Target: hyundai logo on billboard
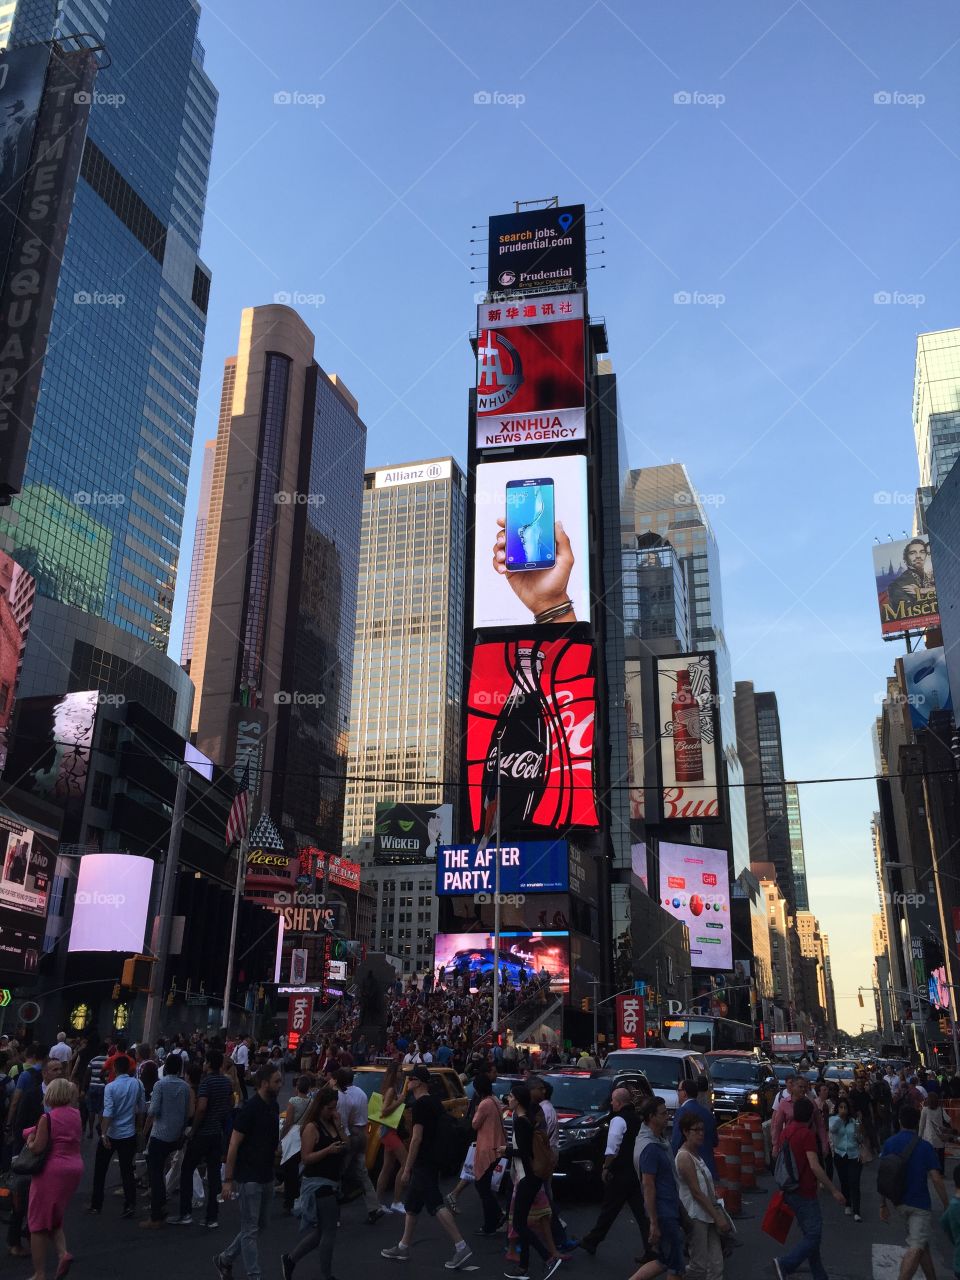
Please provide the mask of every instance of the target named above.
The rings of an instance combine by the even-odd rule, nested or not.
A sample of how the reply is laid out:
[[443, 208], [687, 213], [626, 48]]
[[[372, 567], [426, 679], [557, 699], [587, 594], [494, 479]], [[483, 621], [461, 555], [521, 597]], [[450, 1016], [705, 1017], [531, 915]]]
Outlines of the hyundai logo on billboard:
[[[565, 892], [569, 889], [567, 841], [559, 840], [502, 845], [500, 849], [501, 870], [499, 892], [507, 894]], [[456, 846], [442, 847], [438, 850], [437, 877], [437, 895], [493, 894], [496, 890], [496, 850], [494, 846], [468, 844]]]
[[583, 294], [545, 295], [531, 300], [481, 305], [478, 309], [477, 384], [477, 448], [528, 446], [585, 439], [585, 351]]
[[489, 217], [487, 292], [536, 290], [555, 284], [584, 286], [586, 281], [585, 206], [581, 205], [517, 212]]

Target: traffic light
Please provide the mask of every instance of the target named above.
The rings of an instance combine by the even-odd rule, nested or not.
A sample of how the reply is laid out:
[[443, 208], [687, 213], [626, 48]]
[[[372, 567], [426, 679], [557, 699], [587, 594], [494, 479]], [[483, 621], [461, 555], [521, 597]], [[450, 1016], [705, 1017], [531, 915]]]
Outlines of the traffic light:
[[150, 990], [154, 961], [151, 957], [136, 955], [125, 960], [123, 964], [121, 984], [126, 987], [137, 990]]
[[119, 1001], [121, 997], [121, 987], [120, 983], [116, 983], [113, 988], [112, 999], [115, 1003]]
[[860, 1007], [863, 1008], [864, 1006], [864, 1001], [862, 991], [858, 990], [858, 1002]]
[[581, 1000], [581, 1010], [584, 1012], [590, 1012], [590, 997], [583, 997]]

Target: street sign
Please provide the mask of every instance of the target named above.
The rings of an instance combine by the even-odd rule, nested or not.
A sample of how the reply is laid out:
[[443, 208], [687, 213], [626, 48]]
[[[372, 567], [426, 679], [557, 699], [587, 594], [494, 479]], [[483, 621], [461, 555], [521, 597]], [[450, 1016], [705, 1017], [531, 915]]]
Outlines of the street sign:
[[5, 988], [0, 988], [0, 1008], [6, 1008], [11, 1004], [13, 997], [12, 990]]
[[647, 994], [647, 982], [640, 980], [634, 980], [634, 995], [645, 997]]

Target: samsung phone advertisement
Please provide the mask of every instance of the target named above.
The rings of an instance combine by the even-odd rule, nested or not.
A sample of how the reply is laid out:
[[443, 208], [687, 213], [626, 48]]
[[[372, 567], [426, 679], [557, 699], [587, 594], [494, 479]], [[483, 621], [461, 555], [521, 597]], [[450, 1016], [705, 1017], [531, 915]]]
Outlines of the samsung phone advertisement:
[[[543, 972], [549, 975], [551, 993], [566, 994], [570, 987], [569, 932], [555, 932], [501, 932], [499, 950], [500, 978], [511, 986], [517, 987]], [[472, 991], [491, 984], [494, 964], [494, 935], [487, 933], [438, 933], [435, 938], [435, 968], [444, 967], [447, 981], [454, 974], [467, 977]]]
[[727, 852], [723, 850], [661, 842], [659, 848], [661, 905], [670, 914], [687, 925], [690, 933], [691, 967], [711, 970], [718, 973], [730, 970], [732, 966], [732, 951]]
[[587, 484], [586, 460], [579, 456], [479, 464], [476, 469], [474, 600], [474, 628], [533, 625], [537, 616], [570, 601], [571, 607], [562, 617], [563, 624], [590, 621]]
[[513, 302], [482, 304], [478, 309], [476, 439], [477, 449], [513, 446], [539, 446], [585, 439], [585, 357], [584, 298], [582, 294], [544, 296]]
[[498, 887], [496, 874], [497, 850], [495, 842], [487, 846], [471, 844], [441, 847], [438, 852], [437, 873], [437, 894], [444, 896], [465, 894], [482, 895], [492, 900], [496, 891], [502, 894], [566, 892], [569, 886], [567, 841], [559, 840], [500, 845], [500, 875]]

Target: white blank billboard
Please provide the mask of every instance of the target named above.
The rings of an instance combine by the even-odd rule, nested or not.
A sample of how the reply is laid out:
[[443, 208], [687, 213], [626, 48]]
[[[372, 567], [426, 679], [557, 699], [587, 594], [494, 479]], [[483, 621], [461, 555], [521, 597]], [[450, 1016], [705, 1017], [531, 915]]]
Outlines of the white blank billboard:
[[68, 951], [140, 953], [143, 948], [154, 866], [152, 859], [126, 854], [89, 854], [81, 858]]

